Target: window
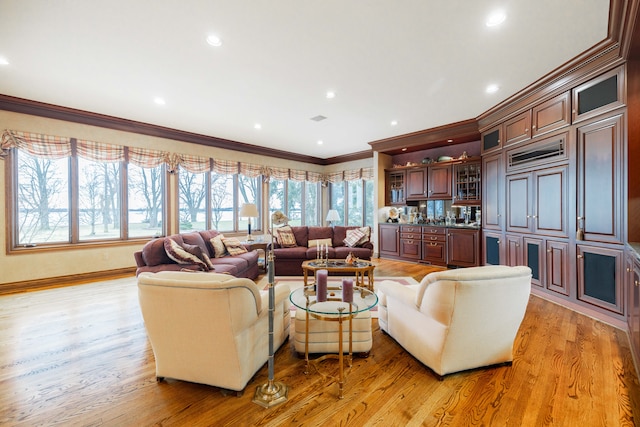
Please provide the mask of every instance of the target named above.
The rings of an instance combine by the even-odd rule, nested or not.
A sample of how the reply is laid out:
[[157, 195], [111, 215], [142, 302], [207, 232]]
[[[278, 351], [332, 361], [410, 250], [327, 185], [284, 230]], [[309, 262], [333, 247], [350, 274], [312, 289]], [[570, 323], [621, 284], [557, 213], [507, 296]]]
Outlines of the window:
[[[247, 230], [249, 218], [236, 217], [243, 203], [253, 203], [260, 207], [261, 197], [261, 176], [251, 177], [240, 174], [228, 174], [211, 172], [193, 173], [180, 167], [179, 174], [179, 198], [180, 232], [195, 230], [215, 229], [222, 232], [234, 232]], [[260, 219], [252, 218], [252, 230], [260, 229]], [[207, 206], [211, 206], [207, 217]]]
[[275, 180], [271, 179], [269, 186], [269, 212], [271, 214], [277, 211], [282, 211], [289, 219], [289, 224], [295, 226], [303, 225], [310, 226], [320, 225], [319, 212], [320, 203], [319, 198], [320, 193], [319, 189], [320, 183], [318, 182], [287, 180]]
[[374, 186], [372, 180], [358, 179], [359, 180], [344, 181], [330, 184], [330, 209], [336, 209], [339, 213], [341, 220], [336, 222], [335, 225], [360, 226], [373, 226], [374, 208], [373, 202]]
[[[8, 220], [13, 228], [10, 238], [12, 248], [39, 247], [53, 247], [71, 244], [148, 237], [164, 234], [165, 202], [165, 168], [162, 155], [150, 150], [130, 149], [120, 146], [87, 141], [14, 131], [5, 131], [2, 141], [5, 145], [11, 179], [11, 195]], [[125, 162], [127, 150], [130, 163]]]

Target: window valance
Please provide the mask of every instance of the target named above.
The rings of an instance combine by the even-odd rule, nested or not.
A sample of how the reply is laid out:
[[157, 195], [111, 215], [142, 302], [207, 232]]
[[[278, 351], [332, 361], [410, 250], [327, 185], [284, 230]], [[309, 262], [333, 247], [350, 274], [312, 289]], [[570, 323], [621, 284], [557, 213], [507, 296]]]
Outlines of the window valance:
[[0, 142], [0, 157], [6, 156], [12, 148], [23, 150], [34, 156], [56, 159], [72, 156], [74, 148], [78, 156], [94, 161], [105, 162], [117, 162], [126, 160], [137, 166], [145, 168], [152, 168], [164, 163], [170, 172], [174, 172], [181, 168], [193, 173], [202, 173], [210, 171], [220, 174], [234, 174], [239, 173], [249, 177], [256, 177], [262, 175], [267, 182], [271, 179], [331, 183], [373, 178], [373, 168], [363, 168], [329, 173], [325, 174], [317, 172], [284, 168], [190, 155], [143, 148], [121, 146], [113, 144], [12, 130], [3, 130]]

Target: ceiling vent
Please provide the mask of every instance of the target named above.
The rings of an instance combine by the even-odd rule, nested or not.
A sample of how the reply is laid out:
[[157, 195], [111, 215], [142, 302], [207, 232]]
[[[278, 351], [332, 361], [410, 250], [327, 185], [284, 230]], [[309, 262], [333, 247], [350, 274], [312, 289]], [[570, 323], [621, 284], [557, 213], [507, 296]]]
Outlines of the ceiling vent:
[[316, 116], [311, 118], [311, 120], [318, 122], [322, 121], [328, 118], [322, 115], [318, 115]]

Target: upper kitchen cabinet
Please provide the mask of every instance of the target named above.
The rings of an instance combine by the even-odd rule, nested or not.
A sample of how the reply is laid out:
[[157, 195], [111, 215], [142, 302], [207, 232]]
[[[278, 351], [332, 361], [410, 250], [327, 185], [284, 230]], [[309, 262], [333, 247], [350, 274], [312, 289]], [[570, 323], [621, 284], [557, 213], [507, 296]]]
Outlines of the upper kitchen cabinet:
[[612, 110], [625, 104], [625, 86], [623, 66], [620, 66], [573, 89], [572, 93], [573, 101], [573, 109], [572, 114], [574, 123], [582, 121]]
[[406, 175], [405, 170], [401, 170], [397, 171], [387, 171], [386, 176], [386, 205], [404, 205], [406, 201], [406, 197], [405, 193], [406, 189], [405, 181]]
[[427, 198], [436, 200], [443, 199], [450, 199], [452, 196], [452, 179], [451, 174], [452, 168], [452, 164], [436, 164], [428, 166], [428, 175]]
[[502, 144], [501, 140], [502, 136], [502, 125], [498, 125], [488, 130], [482, 134], [481, 141], [481, 151], [483, 155], [490, 152], [498, 151], [502, 148]]
[[468, 205], [477, 206], [481, 204], [481, 161], [478, 159], [452, 165], [453, 167], [453, 194], [452, 198], [455, 205]]

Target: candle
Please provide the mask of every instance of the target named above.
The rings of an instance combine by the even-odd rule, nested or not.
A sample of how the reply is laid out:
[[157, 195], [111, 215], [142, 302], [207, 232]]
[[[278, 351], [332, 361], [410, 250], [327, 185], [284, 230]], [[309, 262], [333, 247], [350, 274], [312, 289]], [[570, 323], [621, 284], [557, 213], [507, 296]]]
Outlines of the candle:
[[318, 260], [320, 257], [320, 246], [319, 242], [317, 242], [317, 246], [316, 251]]
[[316, 271], [316, 302], [323, 302], [327, 300], [327, 283], [328, 271], [324, 269]]
[[353, 301], [353, 280], [350, 278], [343, 278], [342, 281], [342, 298], [344, 302], [347, 302], [352, 303]]

